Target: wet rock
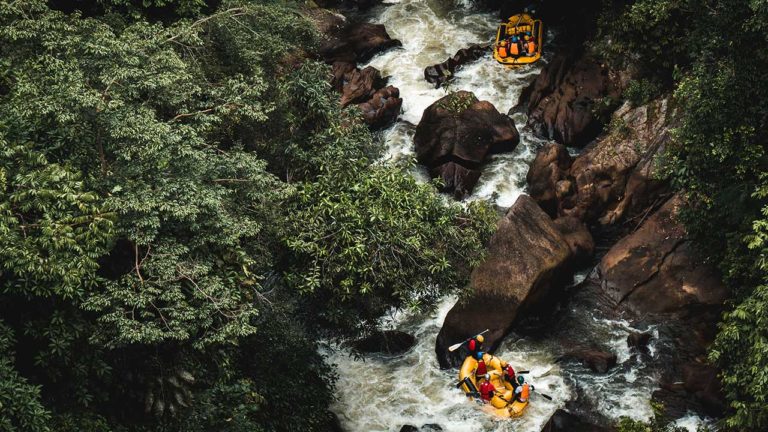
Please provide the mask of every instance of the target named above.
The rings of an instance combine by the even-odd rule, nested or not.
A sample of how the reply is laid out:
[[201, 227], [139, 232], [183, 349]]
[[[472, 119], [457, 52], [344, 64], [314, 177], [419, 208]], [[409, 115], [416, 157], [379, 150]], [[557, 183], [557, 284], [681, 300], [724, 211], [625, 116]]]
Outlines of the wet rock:
[[446, 96], [431, 105], [426, 109], [416, 130], [414, 138], [417, 160], [428, 167], [431, 177], [441, 177], [444, 181], [444, 192], [453, 192], [455, 197], [459, 199], [470, 193], [480, 175], [481, 164], [489, 154], [512, 151], [519, 142], [519, 135], [511, 118], [498, 112], [492, 104], [486, 101], [479, 101], [472, 92], [460, 91]]
[[718, 370], [713, 366], [696, 362], [691, 362], [682, 366], [682, 373], [685, 391], [693, 395], [702, 405], [708, 415], [715, 417], [721, 417], [725, 412], [727, 408], [727, 404], [718, 375]]
[[553, 297], [572, 275], [568, 266], [571, 255], [569, 246], [552, 221], [528, 195], [522, 195], [498, 223], [497, 230], [490, 241], [487, 259], [472, 272], [470, 283], [471, 294], [467, 300], [456, 304], [449, 312], [437, 337], [436, 352], [441, 367], [446, 368], [459, 365], [466, 354], [458, 350], [452, 354], [446, 350], [449, 346], [476, 334], [486, 328], [490, 331], [484, 334], [486, 350], [493, 351], [501, 340], [512, 328], [518, 318], [548, 310], [551, 306]]
[[655, 314], [681, 312], [691, 306], [705, 306], [720, 307], [729, 294], [717, 271], [697, 257], [682, 225], [675, 217], [684, 202], [677, 195], [644, 222], [637, 231], [621, 240], [608, 251], [599, 264], [597, 275], [601, 288], [617, 305], [641, 315], [649, 313]]
[[327, 62], [331, 64], [337, 62], [360, 63], [365, 62], [375, 55], [394, 47], [398, 47], [402, 45], [399, 40], [391, 38], [382, 24], [355, 23], [347, 26], [331, 37], [319, 50], [320, 56]]
[[588, 350], [581, 350], [570, 352], [559, 358], [562, 360], [573, 359], [577, 360], [594, 372], [602, 374], [606, 373], [609, 369], [615, 366], [617, 362], [617, 358], [616, 354], [604, 351], [593, 349]]
[[424, 424], [421, 428], [411, 425], [403, 425], [399, 432], [439, 432], [444, 430], [440, 425], [436, 424]]
[[648, 352], [648, 346], [652, 338], [652, 334], [648, 332], [633, 332], [628, 335], [627, 340], [627, 344], [630, 348], [646, 353]]
[[607, 428], [597, 426], [588, 422], [574, 414], [562, 409], [558, 409], [543, 427], [541, 432], [606, 432], [612, 430]]
[[386, 81], [382, 79], [380, 72], [375, 68], [369, 66], [361, 70], [356, 68], [345, 73], [342, 78], [341, 87], [342, 94], [340, 104], [344, 107], [352, 103], [361, 103], [371, 99], [378, 89], [382, 88]]
[[539, 149], [526, 177], [530, 195], [551, 217], [557, 218], [560, 203], [565, 197], [573, 194], [574, 182], [567, 177], [572, 162], [572, 158], [563, 144], [551, 142]]
[[352, 346], [359, 351], [367, 353], [402, 354], [410, 349], [415, 343], [415, 337], [409, 334], [400, 331], [388, 330], [375, 333], [365, 338], [353, 342]]
[[438, 88], [448, 81], [452, 79], [455, 73], [461, 66], [477, 60], [485, 56], [490, 50], [490, 44], [474, 44], [467, 48], [461, 49], [452, 57], [441, 63], [430, 66], [424, 69], [424, 76], [426, 81], [435, 85], [435, 88]]
[[378, 90], [373, 95], [371, 99], [366, 102], [357, 105], [359, 109], [363, 112], [364, 121], [373, 129], [378, 129], [386, 127], [395, 121], [399, 115], [403, 101], [399, 96], [399, 91], [396, 87], [388, 86]]
[[654, 163], [670, 138], [669, 131], [674, 124], [674, 114], [665, 98], [641, 107], [633, 108], [627, 103], [614, 113], [612, 122], [613, 128], [576, 158], [570, 157], [564, 146], [552, 143], [541, 148], [527, 175], [531, 194], [551, 216], [571, 216], [591, 224], [598, 222], [606, 226], [633, 216], [640, 220], [668, 191], [667, 183], [659, 178]]
[[523, 107], [528, 114], [528, 124], [538, 135], [551, 139], [568, 146], [583, 146], [596, 138], [603, 128], [603, 123], [595, 113], [596, 103], [606, 97], [618, 97], [618, 91], [612, 86], [607, 69], [588, 56], [568, 54], [558, 55], [545, 66], [538, 78], [528, 87], [522, 93], [518, 103], [518, 107]]
[[581, 265], [589, 262], [594, 254], [595, 244], [591, 234], [585, 224], [576, 218], [571, 216], [566, 216], [554, 220], [554, 224], [565, 239], [572, 253], [573, 261], [575, 265]]

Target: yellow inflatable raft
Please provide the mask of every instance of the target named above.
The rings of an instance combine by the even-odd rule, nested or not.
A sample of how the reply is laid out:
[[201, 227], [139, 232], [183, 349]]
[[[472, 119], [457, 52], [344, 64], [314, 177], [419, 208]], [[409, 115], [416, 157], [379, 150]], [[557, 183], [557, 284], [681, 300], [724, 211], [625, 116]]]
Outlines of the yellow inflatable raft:
[[[502, 360], [490, 354], [485, 353], [483, 357], [491, 382], [497, 390], [496, 395], [484, 406], [484, 410], [502, 418], [520, 417], [523, 413], [529, 402], [519, 402], [514, 399], [514, 390], [513, 385], [502, 378], [503, 373]], [[483, 378], [477, 379], [475, 374], [478, 362], [469, 355], [464, 361], [459, 372], [459, 381], [462, 383], [460, 387], [470, 398], [478, 397], [478, 390], [485, 379]]]
[[[543, 47], [543, 24], [541, 20], [534, 19], [531, 15], [524, 13], [511, 16], [507, 22], [500, 24], [497, 33], [496, 40], [494, 46], [494, 58], [500, 63], [512, 67], [518, 67], [524, 65], [531, 64], [537, 61], [541, 58]], [[513, 36], [529, 34], [534, 37], [535, 43], [535, 51], [533, 55], [522, 54], [517, 56], [512, 56], [502, 57], [499, 52], [500, 43], [503, 41], [509, 42]]]

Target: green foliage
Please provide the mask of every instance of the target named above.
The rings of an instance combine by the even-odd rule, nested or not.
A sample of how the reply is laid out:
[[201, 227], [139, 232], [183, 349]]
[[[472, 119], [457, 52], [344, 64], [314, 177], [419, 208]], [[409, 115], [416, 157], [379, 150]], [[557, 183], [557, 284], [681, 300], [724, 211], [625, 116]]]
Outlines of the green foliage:
[[686, 432], [687, 429], [676, 426], [667, 419], [664, 414], [664, 407], [662, 403], [652, 402], [653, 417], [649, 422], [645, 422], [634, 420], [628, 417], [621, 417], [618, 426], [618, 432]]
[[[689, 231], [696, 238], [703, 254], [719, 267], [735, 294], [711, 353], [711, 358], [721, 368], [724, 388], [733, 408], [726, 422], [733, 429], [758, 430], [768, 427], [766, 371], [768, 367], [768, 358], [762, 354], [765, 350], [766, 326], [762, 310], [767, 306], [764, 285], [768, 277], [765, 256], [768, 196], [766, 145], [768, 121], [768, 82], [764, 79], [768, 66], [768, 55], [763, 48], [768, 42], [765, 23], [768, 19], [765, 2], [743, 0], [727, 2], [716, 0], [642, 0], [612, 12], [619, 25], [604, 23], [604, 36], [610, 39], [612, 47], [603, 46], [608, 57], [618, 60], [621, 52], [629, 53], [630, 64], [639, 65], [640, 75], [650, 82], [669, 83], [674, 71], [676, 80], [674, 96], [680, 107], [681, 121], [664, 159], [666, 173], [690, 203], [681, 216]], [[655, 92], [641, 81], [634, 81], [624, 95], [636, 103], [643, 102]]]
[[39, 387], [32, 385], [15, 370], [14, 365], [13, 349], [14, 341], [12, 330], [0, 320], [0, 414], [0, 431], [7, 432], [20, 430], [32, 432], [49, 432], [48, 422], [51, 414], [41, 404]]
[[420, 184], [398, 167], [375, 165], [340, 183], [337, 174], [333, 172], [320, 176], [317, 181], [300, 189], [291, 222], [292, 230], [286, 241], [292, 254], [293, 271], [288, 282], [311, 299], [305, 306], [309, 316], [318, 318], [323, 325], [337, 333], [354, 332], [369, 326], [391, 306], [421, 307], [433, 304], [447, 287], [462, 287], [466, 282], [467, 269], [477, 264], [482, 257], [483, 243], [490, 235], [491, 220], [496, 216], [486, 207], [479, 203], [472, 204], [465, 212], [457, 204], [447, 205], [431, 184]]
[[648, 103], [661, 94], [661, 89], [657, 84], [645, 79], [641, 79], [639, 80], [634, 80], [629, 83], [623, 94], [623, 97], [630, 101], [633, 107], [644, 105]]
[[329, 68], [305, 58], [305, 50], [315, 50], [319, 38], [293, 4], [278, 2], [224, 1], [215, 12], [198, 1], [81, 1], [74, 5], [32, 0], [0, 3], [0, 314], [0, 397], [2, 430], [263, 431], [328, 430], [335, 375], [319, 353], [315, 337], [338, 326], [344, 336], [367, 330], [390, 307], [429, 307], [439, 296], [463, 284], [472, 265], [478, 261], [494, 215], [489, 208], [476, 204], [466, 210], [445, 203], [430, 185], [419, 185], [406, 167], [377, 166], [378, 144], [353, 110], [342, 111], [328, 82]]

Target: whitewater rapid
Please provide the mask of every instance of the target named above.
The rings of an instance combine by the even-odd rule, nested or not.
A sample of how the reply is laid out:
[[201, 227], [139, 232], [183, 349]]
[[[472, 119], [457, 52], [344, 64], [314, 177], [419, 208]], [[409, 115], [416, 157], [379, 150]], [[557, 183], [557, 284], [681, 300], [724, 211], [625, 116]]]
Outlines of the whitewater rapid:
[[[524, 416], [520, 419], [498, 420], [487, 414], [455, 388], [457, 370], [439, 370], [434, 350], [436, 337], [446, 315], [457, 299], [448, 297], [429, 315], [400, 311], [382, 319], [382, 327], [404, 331], [416, 336], [416, 345], [402, 356], [369, 355], [364, 359], [356, 359], [347, 348], [339, 347], [324, 351], [328, 362], [336, 365], [338, 376], [337, 399], [332, 406], [344, 429], [349, 432], [398, 431], [404, 425], [438, 424], [445, 432], [480, 431], [539, 431], [557, 409], [565, 407], [567, 402], [582, 404], [598, 418], [612, 422], [624, 416], [647, 421], [652, 415], [649, 399], [659, 377], [652, 363], [659, 358], [658, 333], [654, 328], [635, 328], [621, 318], [600, 316], [589, 300], [574, 302], [560, 313], [558, 328], [538, 338], [522, 338], [512, 333], [494, 353], [510, 362], [519, 370], [530, 370], [528, 378], [539, 391], [552, 396], [552, 402], [535, 394]], [[474, 10], [470, 1], [432, 0], [387, 0], [384, 4], [373, 9], [366, 18], [371, 22], [384, 24], [389, 34], [403, 43], [402, 47], [376, 56], [367, 64], [379, 69], [400, 92], [404, 102], [400, 121], [382, 133], [386, 149], [385, 159], [393, 161], [414, 157], [413, 134], [425, 108], [448, 93], [445, 89], [436, 89], [423, 78], [424, 67], [444, 61], [470, 44], [491, 42], [498, 24], [495, 14]], [[525, 190], [525, 176], [536, 151], [544, 142], [524, 127], [527, 119], [524, 113], [513, 113], [512, 117], [521, 135], [521, 142], [514, 152], [496, 156], [484, 166], [480, 180], [469, 200], [489, 200], [504, 208], [511, 206]], [[500, 67], [489, 56], [462, 68], [447, 90], [469, 90], [482, 100], [489, 101], [504, 114], [516, 105], [523, 88], [534, 80], [550, 56], [545, 52], [544, 61], [530, 67], [513, 70]], [[618, 365], [602, 376], [594, 373], [577, 363], [556, 361], [564, 352], [565, 342], [589, 340], [617, 354]], [[631, 353], [626, 342], [628, 334], [635, 331], [655, 331], [649, 359]], [[700, 421], [696, 416], [680, 420], [680, 425], [695, 427]], [[426, 180], [427, 174], [422, 170], [413, 174]]]

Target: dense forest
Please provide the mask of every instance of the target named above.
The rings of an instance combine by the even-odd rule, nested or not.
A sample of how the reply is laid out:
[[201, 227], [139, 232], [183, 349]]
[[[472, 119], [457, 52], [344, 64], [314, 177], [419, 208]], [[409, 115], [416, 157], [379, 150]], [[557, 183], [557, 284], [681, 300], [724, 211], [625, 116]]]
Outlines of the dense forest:
[[[310, 2], [235, 0], [49, 0], [0, 0], [0, 431], [332, 431], [336, 372], [317, 349], [375, 333], [381, 316], [393, 308], [426, 312], [447, 294], [462, 294], [473, 270], [483, 259], [499, 213], [482, 199], [459, 205], [439, 193], [435, 183], [419, 181], [412, 173], [414, 162], [383, 163], [381, 137], [367, 127], [355, 106], [341, 108], [331, 82], [331, 67], [315, 55], [323, 37], [303, 14]], [[721, 427], [725, 430], [765, 430], [768, 426], [768, 20], [768, 0], [638, 0], [601, 2], [589, 46], [604, 62], [635, 76], [620, 98], [638, 105], [670, 93], [682, 114], [672, 142], [658, 163], [688, 204], [682, 218], [702, 257], [717, 266], [734, 296], [727, 304], [708, 360], [718, 368], [729, 407]], [[663, 430], [667, 423], [642, 424], [626, 420], [623, 430]]]

